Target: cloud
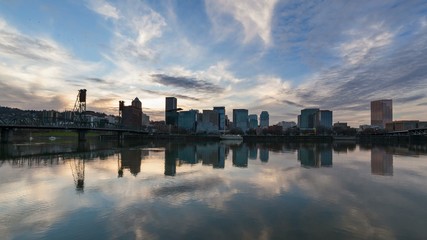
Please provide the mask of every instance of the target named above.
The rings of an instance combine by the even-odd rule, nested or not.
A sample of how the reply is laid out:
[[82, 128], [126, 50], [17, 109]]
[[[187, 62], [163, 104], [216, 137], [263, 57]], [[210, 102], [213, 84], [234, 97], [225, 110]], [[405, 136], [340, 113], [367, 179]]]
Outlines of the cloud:
[[188, 100], [198, 101], [201, 99], [197, 98], [188, 96], [180, 94], [171, 93], [167, 92], [156, 91], [144, 89], [142, 89], [142, 91], [150, 94], [163, 96], [164, 97], [169, 96], [178, 98]]
[[89, 8], [95, 12], [107, 18], [118, 19], [120, 18], [119, 13], [119, 11], [113, 6], [106, 1], [104, 0], [89, 0], [88, 3], [88, 8]]
[[[234, 1], [220, 0], [205, 0], [206, 10], [212, 22], [215, 33], [221, 37], [225, 37], [224, 35], [229, 35], [236, 31], [242, 29], [243, 35], [243, 42], [247, 43], [252, 41], [258, 39], [265, 45], [270, 45], [271, 41], [271, 23], [274, 10], [277, 0], [267, 0], [263, 1], [251, 0], [238, 0]], [[233, 24], [231, 20], [235, 21], [239, 24]]]
[[89, 77], [85, 78], [85, 80], [94, 81], [92, 82], [101, 83], [106, 83], [107, 81], [103, 79], [94, 77]]
[[194, 91], [201, 91], [213, 93], [219, 93], [225, 90], [222, 87], [215, 85], [207, 81], [203, 80], [196, 79], [196, 78], [180, 76], [171, 76], [163, 74], [154, 74], [150, 76], [152, 76], [154, 81], [167, 86], [176, 87], [186, 89], [190, 89]]
[[286, 100], [282, 100], [283, 103], [297, 107], [303, 108], [304, 106], [300, 104], [296, 103], [292, 101]]
[[[0, 18], [0, 62], [0, 83], [9, 91], [3, 91], [1, 95], [4, 100], [9, 102], [10, 99], [15, 99], [15, 103], [9, 105], [15, 107], [22, 106], [26, 109], [31, 106], [37, 109], [51, 108], [57, 110], [65, 108], [72, 108], [77, 89], [74, 81], [68, 81], [71, 79], [79, 79], [76, 73], [91, 75], [93, 72], [101, 69], [100, 65], [96, 63], [87, 62], [80, 60], [75, 57], [65, 48], [50, 38], [33, 35], [31, 36], [23, 34], [11, 26], [4, 20]], [[92, 86], [89, 82], [83, 81], [77, 84], [85, 84], [88, 88]], [[21, 101], [28, 102], [27, 106], [20, 104]], [[10, 95], [11, 91], [16, 94]]]

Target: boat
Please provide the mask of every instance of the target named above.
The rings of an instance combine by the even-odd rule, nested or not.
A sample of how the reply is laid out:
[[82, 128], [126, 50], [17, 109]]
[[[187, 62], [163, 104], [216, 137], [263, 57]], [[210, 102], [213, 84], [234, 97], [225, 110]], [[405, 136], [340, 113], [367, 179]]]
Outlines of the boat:
[[50, 135], [49, 140], [52, 141], [56, 140], [56, 137], [52, 136], [51, 137]]
[[228, 134], [224, 135], [220, 135], [220, 139], [223, 140], [243, 140], [243, 137], [240, 135], [235, 135]]

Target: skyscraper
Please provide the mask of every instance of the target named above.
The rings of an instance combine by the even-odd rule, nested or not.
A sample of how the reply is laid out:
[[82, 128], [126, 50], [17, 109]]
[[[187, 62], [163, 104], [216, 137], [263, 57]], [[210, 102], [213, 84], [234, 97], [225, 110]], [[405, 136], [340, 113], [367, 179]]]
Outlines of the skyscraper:
[[260, 115], [260, 127], [263, 128], [267, 128], [269, 125], [269, 113], [266, 111], [262, 111]]
[[235, 128], [238, 128], [242, 130], [242, 131], [246, 131], [248, 128], [248, 110], [246, 109], [233, 109], [233, 124]]
[[213, 109], [218, 112], [218, 116], [219, 130], [221, 131], [225, 130], [225, 107], [221, 107], [223, 106], [219, 107], [214, 107]]
[[333, 119], [333, 115], [332, 111], [328, 110], [321, 110], [318, 112], [319, 116], [319, 125], [326, 128], [331, 129], [332, 127]]
[[300, 128], [303, 129], [312, 129], [316, 127], [317, 126], [316, 119], [317, 119], [316, 116], [317, 114], [320, 110], [317, 108], [308, 108], [301, 110], [300, 119]]
[[383, 128], [385, 128], [386, 123], [392, 122], [393, 118], [392, 104], [392, 100], [390, 99], [387, 99], [383, 100], [371, 101], [371, 125], [373, 126], [377, 126]]
[[252, 129], [256, 129], [258, 126], [258, 116], [255, 114], [251, 114], [248, 116], [249, 124], [249, 128]]
[[165, 121], [167, 125], [177, 125], [178, 118], [177, 109], [177, 99], [174, 97], [166, 97], [165, 116]]

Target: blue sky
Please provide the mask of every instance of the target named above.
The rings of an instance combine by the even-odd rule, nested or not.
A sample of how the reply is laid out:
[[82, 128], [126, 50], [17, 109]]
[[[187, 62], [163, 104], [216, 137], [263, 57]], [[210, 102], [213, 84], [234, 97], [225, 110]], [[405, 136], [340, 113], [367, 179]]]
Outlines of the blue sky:
[[72, 1], [0, 0], [0, 105], [28, 109], [72, 109], [79, 88], [88, 89], [88, 109], [117, 114], [119, 100], [124, 100], [128, 105], [135, 96], [141, 99], [144, 111], [157, 121], [163, 118], [165, 96], [177, 96], [179, 107], [186, 109], [210, 109], [214, 106], [225, 106], [229, 117], [233, 108], [247, 108], [253, 115], [265, 110], [270, 112], [271, 124], [282, 120], [293, 121], [303, 107], [317, 107], [334, 111], [334, 121], [348, 122], [353, 126], [370, 122], [369, 101], [392, 97], [394, 106], [394, 120], [413, 119], [427, 120], [427, 1], [290, 1], [272, 0], [138, 1], [108, 1], [102, 0]]

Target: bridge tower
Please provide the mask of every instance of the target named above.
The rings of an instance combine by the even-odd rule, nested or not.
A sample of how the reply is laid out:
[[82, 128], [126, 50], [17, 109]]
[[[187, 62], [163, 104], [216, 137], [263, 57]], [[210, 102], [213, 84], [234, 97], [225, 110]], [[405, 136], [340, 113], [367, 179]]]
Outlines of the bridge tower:
[[84, 190], [85, 169], [85, 160], [83, 159], [79, 159], [73, 158], [75, 159], [70, 160], [70, 166], [74, 180], [77, 192], [83, 192]]
[[76, 101], [73, 109], [74, 115], [74, 122], [78, 122], [80, 123], [85, 122], [84, 113], [85, 115], [86, 109], [86, 94], [87, 90], [85, 89], [80, 89], [78, 93]]

